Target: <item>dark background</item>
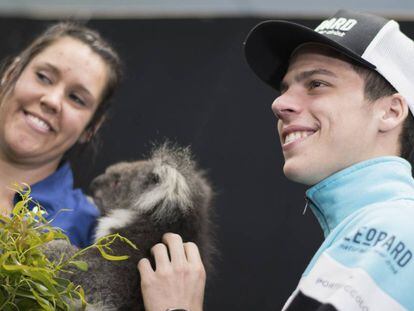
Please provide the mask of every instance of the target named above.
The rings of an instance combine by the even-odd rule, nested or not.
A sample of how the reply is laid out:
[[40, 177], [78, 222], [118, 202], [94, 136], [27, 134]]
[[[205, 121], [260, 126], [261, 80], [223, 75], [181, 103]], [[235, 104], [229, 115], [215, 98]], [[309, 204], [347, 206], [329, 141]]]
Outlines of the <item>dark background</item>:
[[[219, 252], [215, 262], [215, 274], [209, 277], [206, 298], [206, 310], [279, 310], [295, 287], [304, 269], [323, 238], [321, 231], [310, 210], [302, 215], [305, 204], [304, 197], [305, 188], [288, 181], [282, 174], [283, 159], [277, 135], [276, 122], [269, 107], [277, 93], [253, 76], [244, 59], [242, 44], [247, 32], [261, 20], [252, 18], [213, 19], [100, 20], [89, 21], [88, 25], [100, 31], [119, 50], [125, 66], [125, 80], [116, 97], [110, 120], [103, 126], [102, 135], [104, 143], [93, 164], [90, 157], [85, 157], [77, 163], [77, 183], [86, 190], [91, 179], [111, 164], [123, 160], [134, 160], [148, 154], [154, 141], [162, 142], [166, 137], [182, 145], [191, 145], [201, 167], [206, 169], [216, 191], [215, 203], [217, 231], [216, 235]], [[27, 19], [3, 18], [0, 22], [1, 35], [0, 56], [15, 54], [32, 38], [53, 22]], [[414, 24], [403, 23], [403, 30], [413, 38]], [[317, 21], [299, 21], [309, 26], [315, 26]]]

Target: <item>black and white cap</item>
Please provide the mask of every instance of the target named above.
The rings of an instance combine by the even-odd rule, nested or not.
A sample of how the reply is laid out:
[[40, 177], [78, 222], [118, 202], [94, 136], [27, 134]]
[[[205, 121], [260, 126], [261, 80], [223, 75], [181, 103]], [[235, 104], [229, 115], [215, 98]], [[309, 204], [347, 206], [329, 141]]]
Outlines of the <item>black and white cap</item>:
[[410, 109], [414, 115], [414, 42], [399, 30], [399, 25], [396, 21], [373, 15], [344, 10], [340, 10], [333, 16], [325, 20], [313, 30], [300, 24], [279, 20], [266, 21], [259, 24], [249, 32], [245, 42], [245, 53], [248, 64], [259, 78], [274, 88], [279, 89], [280, 82], [286, 72], [290, 57], [293, 51], [302, 44], [310, 42], [325, 44], [339, 51], [364, 66], [375, 70], [379, 73], [407, 100]]

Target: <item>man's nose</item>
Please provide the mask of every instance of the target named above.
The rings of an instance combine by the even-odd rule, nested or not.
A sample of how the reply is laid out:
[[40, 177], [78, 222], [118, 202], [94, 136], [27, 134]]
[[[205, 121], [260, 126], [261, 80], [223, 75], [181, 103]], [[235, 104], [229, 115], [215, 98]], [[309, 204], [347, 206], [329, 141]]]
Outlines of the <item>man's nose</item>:
[[285, 121], [294, 116], [300, 113], [303, 109], [303, 99], [297, 93], [292, 90], [288, 90], [276, 98], [272, 104], [272, 110], [276, 117], [280, 120]]

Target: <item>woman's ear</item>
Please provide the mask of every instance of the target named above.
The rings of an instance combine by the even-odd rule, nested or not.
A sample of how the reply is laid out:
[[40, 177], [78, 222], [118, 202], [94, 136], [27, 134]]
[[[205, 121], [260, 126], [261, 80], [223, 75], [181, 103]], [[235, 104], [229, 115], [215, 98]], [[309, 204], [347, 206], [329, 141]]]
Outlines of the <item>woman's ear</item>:
[[408, 104], [404, 97], [399, 93], [394, 94], [380, 99], [378, 101], [380, 111], [379, 130], [381, 132], [387, 132], [394, 129], [399, 126], [403, 124], [409, 113], [409, 109]]
[[82, 144], [87, 143], [90, 141], [96, 132], [97, 131], [92, 131], [92, 129], [86, 129], [81, 135], [78, 140], [78, 143]]
[[80, 136], [78, 140], [78, 143], [82, 144], [87, 143], [92, 140], [92, 139], [98, 131], [106, 119], [105, 115], [104, 117], [103, 115], [95, 124], [94, 126], [88, 126]]

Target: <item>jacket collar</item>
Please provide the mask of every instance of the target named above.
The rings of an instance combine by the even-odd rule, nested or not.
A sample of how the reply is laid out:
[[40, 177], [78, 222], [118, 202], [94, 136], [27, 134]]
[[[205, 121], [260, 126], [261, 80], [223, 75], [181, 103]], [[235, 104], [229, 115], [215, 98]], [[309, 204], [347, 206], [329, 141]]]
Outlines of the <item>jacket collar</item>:
[[307, 190], [306, 195], [309, 206], [317, 218], [324, 232], [325, 237], [343, 220], [348, 216], [358, 210], [370, 204], [404, 198], [408, 198], [414, 201], [414, 181], [411, 174], [411, 166], [405, 159], [390, 156], [386, 157], [375, 158], [355, 164], [330, 176]]

